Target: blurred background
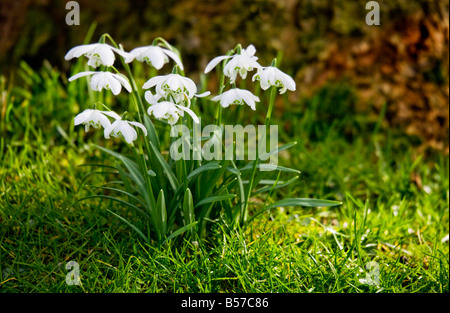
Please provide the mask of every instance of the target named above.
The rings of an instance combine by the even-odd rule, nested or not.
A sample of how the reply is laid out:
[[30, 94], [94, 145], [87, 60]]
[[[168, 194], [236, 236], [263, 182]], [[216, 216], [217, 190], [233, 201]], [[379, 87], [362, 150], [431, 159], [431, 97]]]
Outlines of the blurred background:
[[[14, 79], [14, 71], [24, 62], [32, 69], [39, 70], [47, 60], [50, 65], [67, 75], [71, 62], [64, 61], [64, 55], [71, 47], [81, 44], [92, 24], [97, 23], [91, 42], [97, 41], [101, 34], [107, 32], [128, 51], [139, 46], [151, 44], [154, 38], [162, 36], [181, 51], [188, 76], [197, 77], [209, 60], [218, 55], [224, 54], [238, 43], [244, 45], [255, 44], [261, 65], [269, 65], [275, 55], [281, 62], [280, 68], [294, 77], [297, 83], [297, 91], [289, 95], [290, 108], [284, 100], [277, 104], [277, 114], [281, 116], [301, 110], [299, 103], [306, 103], [315, 94], [327, 92], [331, 100], [320, 104], [321, 120], [326, 121], [361, 112], [376, 119], [381, 115], [385, 126], [398, 129], [415, 138], [421, 148], [443, 151], [448, 154], [449, 96], [448, 76], [449, 70], [449, 1], [390, 0], [379, 1], [381, 26], [368, 26], [365, 22], [367, 1], [319, 0], [275, 0], [253, 1], [232, 0], [204, 1], [197, 0], [131, 1], [78, 0], [80, 7], [80, 25], [66, 25], [66, 1], [54, 0], [0, 0], [0, 72], [3, 77], [3, 82]], [[333, 99], [335, 93], [348, 99], [342, 106]], [[293, 122], [286, 116], [286, 128]]]

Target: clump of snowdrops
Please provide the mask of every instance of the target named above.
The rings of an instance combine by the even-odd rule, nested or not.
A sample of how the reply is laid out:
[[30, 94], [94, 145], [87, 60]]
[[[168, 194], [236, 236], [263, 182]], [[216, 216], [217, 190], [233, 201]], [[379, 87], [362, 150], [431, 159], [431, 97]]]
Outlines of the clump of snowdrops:
[[[205, 75], [216, 67], [220, 76], [219, 94], [211, 97], [209, 91], [199, 93], [196, 83], [184, 75], [184, 67], [179, 51], [163, 39], [158, 37], [150, 46], [139, 47], [127, 52], [108, 35], [104, 33], [98, 43], [76, 46], [68, 51], [64, 59], [85, 57], [92, 70], [78, 73], [69, 78], [70, 82], [88, 76], [90, 89], [97, 92], [110, 92], [115, 95], [125, 91], [130, 96], [134, 107], [134, 111], [114, 113], [106, 103], [85, 103], [86, 109], [74, 118], [74, 125], [84, 125], [86, 133], [91, 127], [103, 130], [105, 139], [120, 138], [127, 145], [129, 153], [121, 153], [96, 145], [94, 146], [118, 159], [112, 167], [118, 178], [99, 187], [95, 190], [107, 190], [109, 194], [97, 194], [84, 197], [76, 202], [95, 197], [113, 200], [138, 214], [148, 229], [139, 228], [127, 219], [112, 210], [108, 210], [128, 225], [147, 242], [153, 241], [162, 244], [180, 235], [189, 236], [194, 241], [207, 235], [209, 224], [223, 218], [231, 228], [244, 227], [254, 218], [265, 211], [284, 206], [332, 206], [340, 203], [334, 201], [300, 198], [291, 198], [273, 202], [270, 197], [276, 189], [287, 186], [297, 180], [299, 171], [272, 164], [269, 171], [262, 161], [292, 146], [295, 142], [273, 147], [255, 159], [246, 161], [232, 157], [221, 157], [223, 135], [222, 110], [229, 109], [236, 105], [245, 105], [246, 110], [266, 110], [265, 126], [269, 127], [276, 94], [296, 89], [295, 81], [276, 67], [276, 59], [269, 67], [259, 65], [255, 47], [251, 44], [245, 49], [238, 45], [225, 55], [214, 58], [205, 68]], [[179, 130], [189, 130], [180, 137], [181, 146], [191, 148], [188, 153], [184, 150], [182, 158], [163, 157], [163, 145], [153, 123], [163, 123], [173, 137], [179, 135]], [[158, 70], [169, 62], [174, 63], [172, 73], [148, 78], [143, 86], [138, 86], [130, 68], [131, 62], [144, 62]], [[195, 131], [195, 126], [199, 124], [200, 118], [197, 114], [197, 99], [201, 97], [210, 97], [202, 102], [215, 107], [214, 126], [209, 133]], [[246, 79], [249, 72], [253, 72], [252, 81], [260, 84], [261, 90], [270, 90], [269, 104], [263, 103], [250, 91], [236, 87], [236, 79]], [[252, 205], [250, 199], [257, 196], [264, 200], [263, 204]], [[202, 158], [203, 153], [210, 152], [212, 146], [217, 150], [212, 153], [216, 158]], [[120, 59], [123, 70], [119, 71], [115, 66], [116, 58]], [[282, 172], [293, 176], [286, 180], [280, 180]], [[260, 138], [266, 139], [265, 129]], [[205, 141], [204, 148], [198, 145]], [[255, 209], [249, 213], [250, 207]]]

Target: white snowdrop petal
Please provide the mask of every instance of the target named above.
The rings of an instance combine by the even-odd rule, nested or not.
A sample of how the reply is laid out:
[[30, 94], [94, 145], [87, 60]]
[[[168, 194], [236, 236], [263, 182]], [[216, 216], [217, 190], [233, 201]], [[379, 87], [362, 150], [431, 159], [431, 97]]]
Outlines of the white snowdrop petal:
[[154, 95], [150, 92], [152, 91], [147, 91], [144, 93], [144, 97], [146, 101], [150, 104], [156, 104], [160, 97], [159, 95]]
[[145, 135], [146, 137], [147, 135], [147, 129], [140, 123], [132, 121], [128, 122], [128, 123], [137, 127], [141, 128]]
[[193, 121], [197, 124], [199, 123], [199, 120], [196, 114], [190, 109], [186, 107], [184, 107], [180, 105], [177, 106], [177, 107], [182, 110], [186, 112], [192, 117]]
[[175, 63], [179, 66], [181, 70], [184, 70], [184, 67], [181, 61], [181, 60], [177, 54], [172, 51], [167, 49], [161, 48], [162, 51], [168, 56], [175, 61]]
[[251, 44], [245, 49], [245, 51], [249, 56], [253, 56], [256, 52], [256, 48]]
[[72, 82], [74, 80], [78, 79], [78, 78], [94, 74], [98, 73], [100, 72], [92, 71], [84, 71], [86, 72], [81, 72], [74, 75], [67, 80], [70, 82]]
[[166, 62], [166, 59], [162, 51], [161, 51], [156, 47], [151, 46], [146, 52], [146, 55], [150, 61], [153, 66], [154, 67], [159, 70], [160, 69], [161, 69]]
[[232, 58], [232, 56], [218, 56], [211, 60], [207, 65], [204, 72], [205, 74], [209, 72], [222, 61], [226, 59]]
[[129, 53], [123, 50], [119, 49], [116, 48], [106, 44], [104, 44], [108, 46], [108, 48], [112, 50], [121, 56], [125, 59], [129, 58]]
[[114, 78], [118, 80], [123, 86], [127, 91], [131, 93], [132, 89], [130, 84], [127, 78], [120, 74], [113, 74]]
[[74, 126], [76, 126], [86, 121], [89, 117], [92, 111], [92, 109], [86, 109], [86, 110], [78, 114], [74, 119]]
[[139, 47], [130, 51], [125, 59], [125, 63], [129, 63], [136, 59], [141, 62], [143, 61], [139, 59], [139, 57], [142, 53], [144, 51], [148, 48], [145, 47]]
[[110, 111], [101, 111], [101, 113], [102, 113], [111, 117], [112, 117], [117, 120], [120, 120], [121, 118], [116, 112]]
[[199, 98], [201, 97], [205, 97], [210, 95], [212, 93], [209, 91], [205, 91], [207, 92], [204, 92], [200, 94], [195, 94], [195, 96]]
[[101, 61], [103, 65], [108, 66], [108, 67], [113, 65], [115, 60], [115, 57], [113, 51], [110, 49], [113, 47], [110, 47], [105, 44], [103, 45], [98, 47], [93, 51], [94, 55], [95, 53], [98, 54]]
[[129, 125], [128, 124], [127, 122], [123, 121], [122, 122], [122, 123], [118, 129], [121, 133], [127, 143], [131, 144], [133, 141], [137, 139], [137, 133], [135, 129]]
[[255, 100], [253, 98], [251, 93], [249, 92], [245, 92], [243, 89], [242, 92], [240, 94], [244, 102], [248, 104], [254, 111], [255, 109]]
[[66, 59], [64, 60], [69, 60], [73, 58], [77, 58], [90, 51], [98, 44], [88, 44], [86, 45], [81, 45], [71, 48], [67, 53], [64, 58]]
[[175, 91], [179, 90], [177, 89], [182, 89], [182, 87], [181, 76], [177, 74], [169, 74], [169, 75], [166, 80], [165, 79], [164, 85], [168, 85], [170, 90]]
[[111, 123], [108, 118], [104, 115], [102, 113], [98, 112], [97, 115], [97, 117], [99, 121], [103, 128], [105, 128], [111, 125]]
[[112, 92], [114, 95], [118, 95], [120, 93], [122, 85], [121, 84], [118, 80], [113, 77], [110, 77], [108, 81], [109, 88]]
[[295, 81], [292, 77], [288, 75], [283, 73], [283, 83], [287, 89], [292, 90], [290, 91], [295, 91], [296, 89], [296, 85]]
[[166, 76], [156, 76], [151, 78], [145, 83], [144, 84], [142, 88], [144, 89], [148, 89], [152, 87], [162, 83], [166, 78]]
[[184, 85], [189, 92], [188, 96], [192, 97], [193, 96], [195, 95], [197, 91], [197, 87], [195, 83], [190, 79], [188, 78], [184, 78]]
[[121, 120], [118, 120], [114, 121], [111, 125], [104, 129], [104, 135], [105, 139], [109, 139], [110, 137], [111, 132], [113, 131], [120, 121]]

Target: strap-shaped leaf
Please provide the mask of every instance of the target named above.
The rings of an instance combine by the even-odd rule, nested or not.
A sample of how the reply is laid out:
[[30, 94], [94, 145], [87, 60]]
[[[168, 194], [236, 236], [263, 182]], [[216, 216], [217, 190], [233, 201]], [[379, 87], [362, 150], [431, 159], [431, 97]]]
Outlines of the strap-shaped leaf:
[[134, 230], [148, 243], [148, 239], [139, 228], [138, 228], [127, 220], [121, 216], [115, 213], [108, 209], [106, 210], [118, 218], [129, 226]]
[[214, 161], [212, 162], [210, 162], [199, 167], [192, 171], [187, 177], [187, 179], [188, 183], [189, 183], [200, 174], [205, 171], [207, 171], [219, 169], [222, 167], [218, 162]]
[[295, 176], [288, 181], [286, 182], [279, 182], [275, 185], [263, 187], [257, 190], [252, 194], [256, 195], [267, 191], [278, 189], [287, 186], [299, 178], [299, 176]]
[[[113, 156], [122, 161], [128, 170], [130, 175], [130, 177], [138, 186], [143, 187], [145, 183], [145, 181], [141, 173], [140, 173], [138, 165], [135, 162], [128, 158], [122, 155], [111, 150], [94, 144], [94, 146], [95, 146], [101, 150]], [[145, 191], [145, 186], [144, 189]]]
[[209, 197], [202, 200], [198, 202], [195, 206], [195, 208], [196, 208], [202, 205], [215, 202], [220, 201], [231, 199], [236, 197], [236, 194], [224, 194], [226, 195], [221, 195]]
[[285, 144], [279, 147], [277, 147], [270, 151], [260, 156], [260, 159], [263, 160], [267, 160], [268, 157], [273, 154], [278, 153], [291, 147], [297, 144], [297, 142], [291, 142], [286, 144]]
[[166, 238], [162, 244], [163, 245], [167, 242], [178, 236], [191, 229], [197, 224], [197, 222], [193, 222], [193, 223], [186, 225], [182, 227], [174, 232], [169, 236]]
[[277, 207], [299, 206], [304, 207], [328, 207], [340, 205], [342, 204], [342, 202], [330, 200], [317, 199], [305, 198], [287, 198], [289, 199], [284, 199], [271, 204], [267, 206], [263, 209], [254, 214], [248, 222], [249, 222], [259, 215], [267, 211]]
[[267, 208], [272, 209], [270, 208], [281, 207], [292, 206], [313, 207], [327, 207], [340, 205], [343, 203], [342, 202], [331, 200], [318, 199], [306, 198], [287, 198], [289, 199], [284, 199], [276, 202], [266, 207]]
[[[184, 222], [185, 225], [189, 225], [195, 221], [194, 208], [192, 193], [188, 187], [185, 192], [183, 204], [183, 208]], [[190, 230], [191, 235], [193, 235], [193, 229]]]
[[175, 191], [179, 188], [179, 183], [175, 175], [170, 167], [159, 151], [151, 141], [149, 143], [153, 153], [161, 167], [162, 167], [165, 173], [166, 174], [170, 184], [174, 191]]
[[[299, 174], [302, 173], [298, 170], [281, 166], [268, 164], [262, 163], [258, 164], [257, 163], [257, 168], [268, 171], [279, 171], [293, 173]], [[240, 169], [241, 173], [242, 171], [251, 170], [253, 165], [253, 161], [242, 168]]]
[[157, 148], [159, 149], [160, 145], [158, 137], [156, 131], [152, 122], [150, 118], [146, 115], [144, 115], [144, 124], [147, 130], [147, 137], [149, 138], [150, 142], [154, 143]]
[[165, 202], [164, 191], [161, 189], [157, 199], [156, 210], [157, 221], [155, 221], [155, 224], [162, 239], [166, 234], [167, 232], [167, 215], [166, 206]]
[[188, 187], [185, 192], [183, 204], [183, 212], [185, 221], [185, 225], [192, 223], [195, 219], [194, 218], [194, 209], [192, 193]]

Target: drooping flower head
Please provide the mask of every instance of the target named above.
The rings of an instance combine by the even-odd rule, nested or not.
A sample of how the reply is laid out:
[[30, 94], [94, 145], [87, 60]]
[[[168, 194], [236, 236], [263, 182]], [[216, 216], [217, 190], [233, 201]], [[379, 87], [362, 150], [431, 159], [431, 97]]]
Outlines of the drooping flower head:
[[140, 62], [145, 62], [159, 70], [163, 67], [163, 65], [169, 62], [169, 57], [179, 66], [182, 71], [183, 69], [183, 65], [178, 55], [174, 52], [168, 49], [157, 46], [150, 45], [152, 46], [139, 47], [134, 49], [130, 51], [128, 56], [125, 60], [126, 63], [130, 63], [135, 59]]
[[240, 53], [230, 56], [227, 55], [223, 56], [219, 56], [211, 60], [208, 64], [205, 69], [205, 74], [209, 72], [222, 61], [228, 59], [232, 59], [226, 63], [223, 71], [225, 76], [229, 77], [231, 83], [234, 83], [238, 74], [244, 79], [247, 77], [247, 72], [248, 72], [261, 67], [257, 61], [258, 57], [254, 56], [256, 50], [253, 45], [249, 45], [246, 49], [242, 49]]
[[169, 101], [172, 101], [176, 104], [183, 104], [187, 107], [191, 106], [190, 105], [190, 101], [194, 96], [201, 97], [209, 95], [209, 91], [198, 95], [196, 94], [197, 90], [196, 84], [190, 79], [182, 76], [178, 74], [167, 74], [169, 75], [157, 76], [150, 79], [143, 85], [142, 89], [147, 89], [155, 87], [157, 101], [160, 98], [164, 98]]
[[250, 91], [242, 89], [237, 88], [233, 88], [211, 99], [213, 101], [220, 101], [220, 105], [225, 108], [231, 105], [242, 105], [245, 103], [250, 106], [251, 110], [256, 110], [255, 106], [255, 102], [259, 102], [261, 100], [257, 96], [253, 95]]
[[152, 115], [158, 119], [165, 119], [171, 125], [176, 124], [180, 116], [184, 116], [184, 112], [188, 113], [192, 118], [195, 123], [199, 124], [199, 119], [193, 111], [187, 107], [168, 101], [164, 101], [158, 102], [160, 97], [153, 95], [149, 90], [144, 94], [146, 101], [152, 105], [148, 108], [147, 112], [150, 116]]
[[74, 119], [74, 125], [76, 126], [80, 124], [85, 124], [85, 131], [88, 132], [90, 126], [97, 128], [101, 127], [105, 128], [110, 127], [111, 123], [105, 115], [107, 115], [116, 119], [120, 118], [120, 116], [114, 112], [106, 111], [102, 111], [95, 109], [87, 109], [77, 115]]
[[110, 136], [119, 137], [123, 137], [128, 144], [130, 144], [137, 139], [137, 133], [133, 126], [131, 125], [141, 128], [146, 137], [147, 135], [147, 131], [145, 127], [140, 123], [132, 121], [128, 121], [122, 120], [120, 117], [114, 121], [111, 125], [105, 128], [104, 133], [104, 137], [108, 140]]
[[277, 68], [273, 66], [265, 67], [258, 69], [258, 72], [254, 75], [252, 79], [253, 81], [258, 80], [260, 81], [260, 85], [263, 90], [267, 90], [271, 86], [275, 86], [280, 88], [280, 94], [285, 93], [287, 89], [292, 91], [296, 91], [296, 84], [293, 78], [283, 72]]
[[90, 85], [92, 89], [96, 91], [100, 91], [103, 89], [111, 90], [114, 95], [118, 95], [120, 93], [122, 85], [130, 93], [132, 89], [130, 84], [125, 76], [118, 74], [114, 74], [109, 72], [105, 72], [85, 71], [87, 72], [82, 72], [75, 75], [69, 78], [69, 82], [84, 76], [93, 75], [91, 79]]
[[69, 50], [65, 56], [65, 60], [69, 60], [73, 58], [77, 58], [83, 55], [89, 59], [87, 64], [92, 67], [96, 68], [101, 65], [104, 65], [108, 67], [113, 66], [115, 59], [114, 51], [115, 52], [125, 58], [128, 58], [128, 53], [122, 50], [113, 47], [107, 44], [103, 43], [93, 43], [95, 44], [80, 45], [73, 48]]

